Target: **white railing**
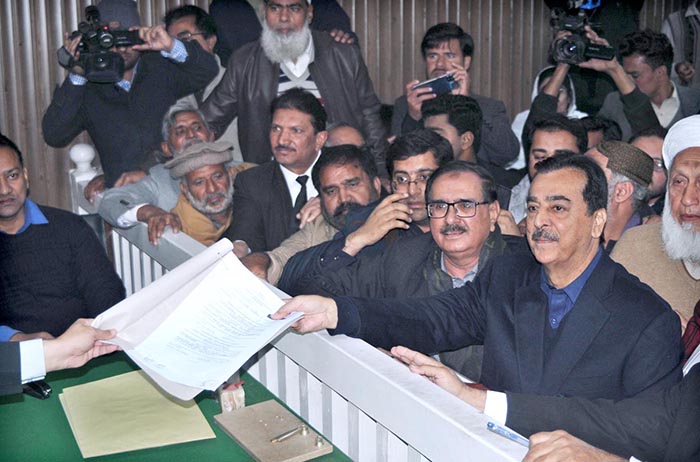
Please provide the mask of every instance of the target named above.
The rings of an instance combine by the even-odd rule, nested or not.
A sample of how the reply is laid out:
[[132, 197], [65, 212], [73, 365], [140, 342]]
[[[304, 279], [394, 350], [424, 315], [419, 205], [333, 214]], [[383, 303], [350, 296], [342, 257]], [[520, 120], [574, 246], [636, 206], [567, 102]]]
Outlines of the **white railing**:
[[[246, 367], [253, 376], [355, 461], [407, 462], [432, 461], [520, 461], [527, 449], [486, 430], [487, 418], [472, 408], [421, 377], [411, 373], [406, 367], [362, 341], [343, 336], [331, 337], [325, 332], [301, 336], [289, 331], [250, 360]], [[130, 293], [137, 291], [203, 249], [202, 245], [182, 233], [175, 235], [167, 230], [157, 247], [149, 244], [145, 225], [139, 225], [127, 230], [115, 230], [112, 237], [116, 268]], [[77, 198], [82, 208], [92, 209], [86, 200]]]

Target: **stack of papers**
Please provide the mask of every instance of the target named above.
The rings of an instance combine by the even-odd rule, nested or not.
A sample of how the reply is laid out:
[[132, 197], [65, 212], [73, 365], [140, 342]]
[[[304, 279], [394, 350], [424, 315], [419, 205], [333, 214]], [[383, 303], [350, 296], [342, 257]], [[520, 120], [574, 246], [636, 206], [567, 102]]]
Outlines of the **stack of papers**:
[[59, 398], [83, 457], [85, 458], [193, 441], [216, 438], [201, 411], [194, 401], [183, 402], [164, 395], [157, 386], [151, 383], [141, 370], [65, 389]]
[[252, 356], [301, 317], [301, 313], [296, 313], [284, 320], [271, 320], [268, 316], [284, 305], [282, 299], [268, 285], [248, 271], [233, 254], [231, 242], [223, 239], [140, 291], [95, 318], [93, 326], [104, 329], [117, 329], [118, 335], [112, 342], [117, 344], [164, 390], [182, 400], [191, 399], [204, 389], [214, 390], [231, 376]]

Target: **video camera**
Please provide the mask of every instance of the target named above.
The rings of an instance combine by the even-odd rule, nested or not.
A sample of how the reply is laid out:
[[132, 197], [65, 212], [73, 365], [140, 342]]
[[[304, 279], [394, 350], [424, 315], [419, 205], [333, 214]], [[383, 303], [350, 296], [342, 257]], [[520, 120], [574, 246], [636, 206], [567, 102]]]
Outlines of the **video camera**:
[[81, 36], [78, 47], [79, 57], [76, 61], [63, 46], [58, 52], [59, 64], [69, 70], [76, 66], [82, 68], [85, 76], [89, 81], [99, 83], [115, 83], [122, 79], [124, 71], [124, 59], [117, 53], [109, 51], [112, 47], [126, 47], [144, 43], [139, 37], [139, 31], [119, 30], [110, 30], [108, 25], [101, 22], [98, 8], [94, 6], [88, 6], [85, 10], [86, 20], [79, 23], [78, 30], [71, 33], [71, 39]]
[[611, 61], [615, 56], [615, 50], [607, 46], [592, 43], [585, 35], [585, 26], [589, 26], [596, 31], [598, 26], [591, 22], [586, 12], [596, 8], [600, 5], [600, 0], [590, 0], [584, 1], [569, 0], [568, 7], [564, 10], [558, 8], [552, 9], [552, 26], [558, 30], [572, 32], [569, 36], [556, 40], [553, 45], [552, 54], [555, 61], [576, 65], [590, 59], [601, 59]]

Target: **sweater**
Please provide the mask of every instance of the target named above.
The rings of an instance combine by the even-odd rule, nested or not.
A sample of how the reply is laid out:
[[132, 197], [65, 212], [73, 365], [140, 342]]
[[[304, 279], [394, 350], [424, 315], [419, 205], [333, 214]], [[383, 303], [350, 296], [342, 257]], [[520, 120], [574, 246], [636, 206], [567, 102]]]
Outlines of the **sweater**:
[[49, 223], [42, 225], [32, 225], [24, 232], [12, 235], [0, 233], [0, 312], [0, 324], [10, 326], [25, 332], [47, 331], [56, 337], [61, 334], [78, 318], [96, 316], [124, 298], [125, 291], [122, 283], [112, 267], [96, 235], [86, 222], [76, 215], [55, 208], [39, 206]]

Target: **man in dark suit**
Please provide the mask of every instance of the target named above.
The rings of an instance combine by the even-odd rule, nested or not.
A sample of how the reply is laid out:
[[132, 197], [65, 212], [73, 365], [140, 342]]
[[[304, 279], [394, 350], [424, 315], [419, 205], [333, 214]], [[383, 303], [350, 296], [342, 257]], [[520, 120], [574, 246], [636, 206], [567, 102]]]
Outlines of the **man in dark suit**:
[[[469, 96], [477, 102], [483, 115], [481, 130], [481, 142], [477, 154], [478, 161], [492, 172], [498, 182], [504, 167], [517, 158], [520, 146], [518, 140], [512, 131], [504, 102], [475, 94], [471, 90], [469, 71], [474, 50], [473, 38], [455, 23], [441, 23], [430, 28], [426, 33], [421, 44], [421, 51], [426, 64], [426, 75], [431, 79], [447, 74], [452, 74], [458, 87], [452, 90], [453, 94]], [[392, 135], [401, 135], [421, 126], [423, 102], [436, 96], [429, 88], [412, 89], [419, 81], [415, 80], [406, 84], [406, 93], [395, 101], [392, 122]]]
[[326, 125], [326, 112], [318, 100], [309, 92], [295, 88], [286, 92], [275, 99], [272, 104], [272, 123], [269, 136], [273, 151], [274, 160], [238, 174], [234, 182], [234, 195], [232, 224], [225, 236], [234, 241], [244, 241], [253, 252], [267, 251], [278, 247], [281, 242], [299, 229], [300, 221], [296, 216], [309, 198], [316, 197], [318, 193], [310, 180], [311, 171], [327, 138]]
[[645, 392], [667, 388], [680, 381], [681, 344], [679, 319], [662, 299], [604, 254], [599, 243], [606, 219], [607, 185], [603, 171], [591, 160], [581, 156], [551, 158], [542, 162], [532, 184], [528, 198], [527, 239], [536, 261], [529, 255], [502, 256], [489, 263], [472, 283], [430, 298], [389, 300], [308, 297], [300, 296], [287, 303], [272, 317], [281, 318], [293, 311], [302, 311], [306, 316], [294, 325], [301, 332], [329, 328], [333, 334], [346, 333], [385, 348], [403, 344], [427, 354], [457, 349], [471, 344], [484, 344], [484, 355], [481, 382], [490, 389], [539, 394], [621, 399]]
[[80, 367], [93, 358], [115, 351], [119, 347], [115, 345], [101, 344], [100, 340], [108, 340], [116, 335], [116, 331], [96, 329], [90, 326], [91, 320], [87, 319], [79, 319], [62, 335], [56, 339], [46, 340], [37, 339], [20, 342], [0, 342], [0, 395], [22, 393], [22, 384], [31, 381], [42, 379], [46, 372], [62, 369]]

